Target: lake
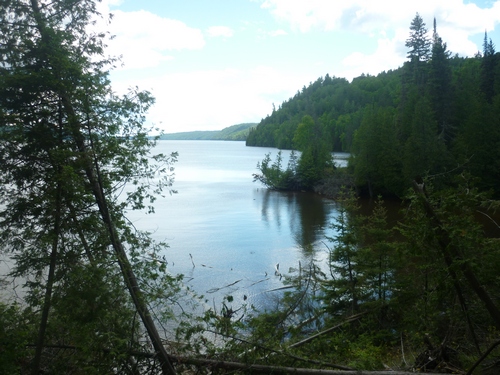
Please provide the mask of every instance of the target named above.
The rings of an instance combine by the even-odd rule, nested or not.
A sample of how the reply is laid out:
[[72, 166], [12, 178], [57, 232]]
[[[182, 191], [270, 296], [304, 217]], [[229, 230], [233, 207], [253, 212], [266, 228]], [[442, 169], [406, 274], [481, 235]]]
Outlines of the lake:
[[[214, 141], [159, 141], [155, 151], [168, 154], [176, 150], [179, 154], [178, 161], [175, 165], [175, 182], [173, 188], [179, 192], [155, 201], [155, 214], [132, 212], [129, 217], [137, 228], [153, 232], [153, 238], [166, 242], [170, 245], [166, 252], [169, 272], [173, 274], [184, 274], [186, 283], [217, 306], [225, 295], [232, 295], [236, 304], [245, 301], [259, 308], [265, 307], [275, 294], [273, 290], [283, 286], [281, 278], [275, 275], [275, 265], [279, 263], [279, 271], [286, 275], [292, 268], [306, 267], [313, 261], [324, 264], [328, 256], [327, 242], [325, 236], [333, 234], [329, 226], [337, 214], [335, 202], [311, 193], [290, 193], [270, 191], [257, 182], [253, 182], [252, 174], [257, 172], [256, 164], [263, 159], [266, 153], [270, 153], [273, 160], [278, 150], [271, 148], [246, 147], [244, 142]], [[286, 161], [290, 151], [283, 151], [283, 156]]]
[[[311, 193], [298, 192], [292, 193], [270, 191], [257, 182], [253, 182], [252, 174], [258, 172], [256, 165], [270, 152], [272, 161], [279, 150], [272, 148], [246, 147], [244, 142], [216, 141], [165, 141], [159, 141], [154, 152], [168, 154], [175, 151], [179, 153], [178, 161], [175, 165], [175, 182], [173, 188], [179, 193], [159, 198], [155, 203], [155, 213], [129, 212], [127, 216], [138, 229], [150, 231], [154, 239], [168, 243], [165, 255], [168, 262], [168, 271], [172, 274], [184, 274], [186, 284], [209, 301], [211, 306], [220, 307], [223, 296], [232, 295], [236, 304], [249, 303], [259, 308], [265, 308], [280, 292], [275, 290], [283, 286], [283, 279], [275, 274], [276, 263], [283, 275], [289, 274], [290, 270], [309, 266], [313, 261], [325, 265], [328, 255], [326, 236], [334, 235], [329, 226], [337, 214], [335, 202]], [[23, 295], [22, 290], [18, 285], [23, 281], [12, 281], [11, 287], [3, 285], [0, 295], [4, 299]], [[0, 277], [5, 277], [13, 264], [3, 256], [0, 260]], [[284, 166], [291, 152], [283, 151]]]

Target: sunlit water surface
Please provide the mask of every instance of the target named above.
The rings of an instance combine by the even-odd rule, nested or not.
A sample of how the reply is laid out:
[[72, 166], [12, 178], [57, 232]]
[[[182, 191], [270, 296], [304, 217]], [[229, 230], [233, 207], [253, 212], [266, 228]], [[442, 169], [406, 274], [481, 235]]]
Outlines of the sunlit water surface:
[[[283, 284], [275, 269], [278, 262], [280, 273], [286, 274], [300, 267], [308, 267], [313, 260], [323, 265], [328, 256], [326, 236], [332, 236], [330, 225], [336, 214], [335, 202], [310, 193], [287, 193], [270, 191], [257, 182], [253, 182], [252, 174], [258, 172], [256, 165], [269, 152], [273, 160], [278, 150], [270, 148], [246, 147], [244, 142], [205, 141], [160, 141], [154, 151], [168, 154], [175, 151], [179, 153], [178, 161], [175, 165], [175, 182], [173, 188], [179, 192], [162, 198], [155, 202], [155, 214], [132, 212], [128, 215], [137, 228], [152, 231], [155, 239], [167, 242], [169, 246], [165, 253], [169, 272], [173, 274], [184, 274], [186, 283], [213, 305], [219, 306], [224, 296], [231, 295], [236, 303], [250, 303], [259, 308], [266, 307]], [[283, 151], [286, 167], [289, 152]]]

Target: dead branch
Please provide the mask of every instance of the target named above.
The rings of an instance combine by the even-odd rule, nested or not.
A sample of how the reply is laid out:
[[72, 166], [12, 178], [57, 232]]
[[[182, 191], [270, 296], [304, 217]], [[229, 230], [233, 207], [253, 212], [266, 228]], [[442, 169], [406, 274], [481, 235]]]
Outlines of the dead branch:
[[318, 337], [330, 332], [331, 332], [337, 329], [343, 325], [354, 321], [359, 319], [363, 316], [367, 314], [369, 312], [363, 312], [349, 317], [342, 322], [333, 327], [327, 329], [316, 334], [305, 339], [295, 343], [289, 346], [289, 348], [297, 347], [307, 343]]
[[489, 354], [499, 345], [500, 345], [500, 340], [494, 342], [490, 347], [474, 364], [468, 371], [466, 374], [467, 375], [471, 375], [472, 373], [479, 364], [485, 359], [486, 359]]
[[[341, 370], [354, 370], [352, 368], [335, 364], [309, 359], [294, 355], [283, 350], [278, 350], [267, 347], [257, 343], [251, 342], [247, 340], [240, 338], [228, 335], [222, 335], [233, 340], [236, 340], [253, 346], [253, 349], [245, 352], [244, 354], [253, 351], [257, 348], [267, 351], [273, 354], [280, 354], [298, 361], [314, 364], [322, 367], [326, 367]], [[209, 330], [205, 330], [208, 332], [214, 333], [216, 332]]]

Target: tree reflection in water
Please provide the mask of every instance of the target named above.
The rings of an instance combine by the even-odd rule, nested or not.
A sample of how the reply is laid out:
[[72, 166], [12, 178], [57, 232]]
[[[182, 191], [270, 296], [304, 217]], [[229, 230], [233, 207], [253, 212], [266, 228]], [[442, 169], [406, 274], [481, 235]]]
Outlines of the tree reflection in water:
[[312, 255], [318, 242], [324, 241], [326, 231], [330, 230], [329, 225], [336, 215], [334, 204], [325, 204], [325, 199], [313, 193], [303, 192], [283, 192], [267, 190], [264, 194], [261, 211], [262, 215], [262, 220], [269, 225], [273, 222], [279, 228], [284, 225], [283, 220], [289, 220], [288, 224], [296, 246], [304, 251], [304, 255]]

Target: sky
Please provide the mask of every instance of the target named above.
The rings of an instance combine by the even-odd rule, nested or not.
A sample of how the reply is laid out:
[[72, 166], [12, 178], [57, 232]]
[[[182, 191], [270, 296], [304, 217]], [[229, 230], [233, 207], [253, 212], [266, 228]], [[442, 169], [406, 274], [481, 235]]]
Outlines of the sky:
[[435, 17], [437, 31], [452, 53], [465, 57], [471, 57], [481, 50], [485, 31], [500, 50], [500, 0], [246, 0], [103, 0], [99, 10], [104, 14], [113, 13], [112, 21], [105, 28], [115, 37], [108, 42], [107, 54], [121, 57], [121, 63], [110, 74], [114, 90], [120, 94], [133, 87], [150, 91], [156, 99], [156, 104], [149, 110], [147, 122], [167, 133], [201, 130], [219, 130], [235, 124], [259, 121], [305, 86], [328, 74], [333, 77], [342, 77], [350, 80], [362, 74], [376, 75], [381, 72], [400, 67], [406, 60], [408, 50], [404, 45], [409, 36], [411, 22], [418, 11], [431, 34]]

